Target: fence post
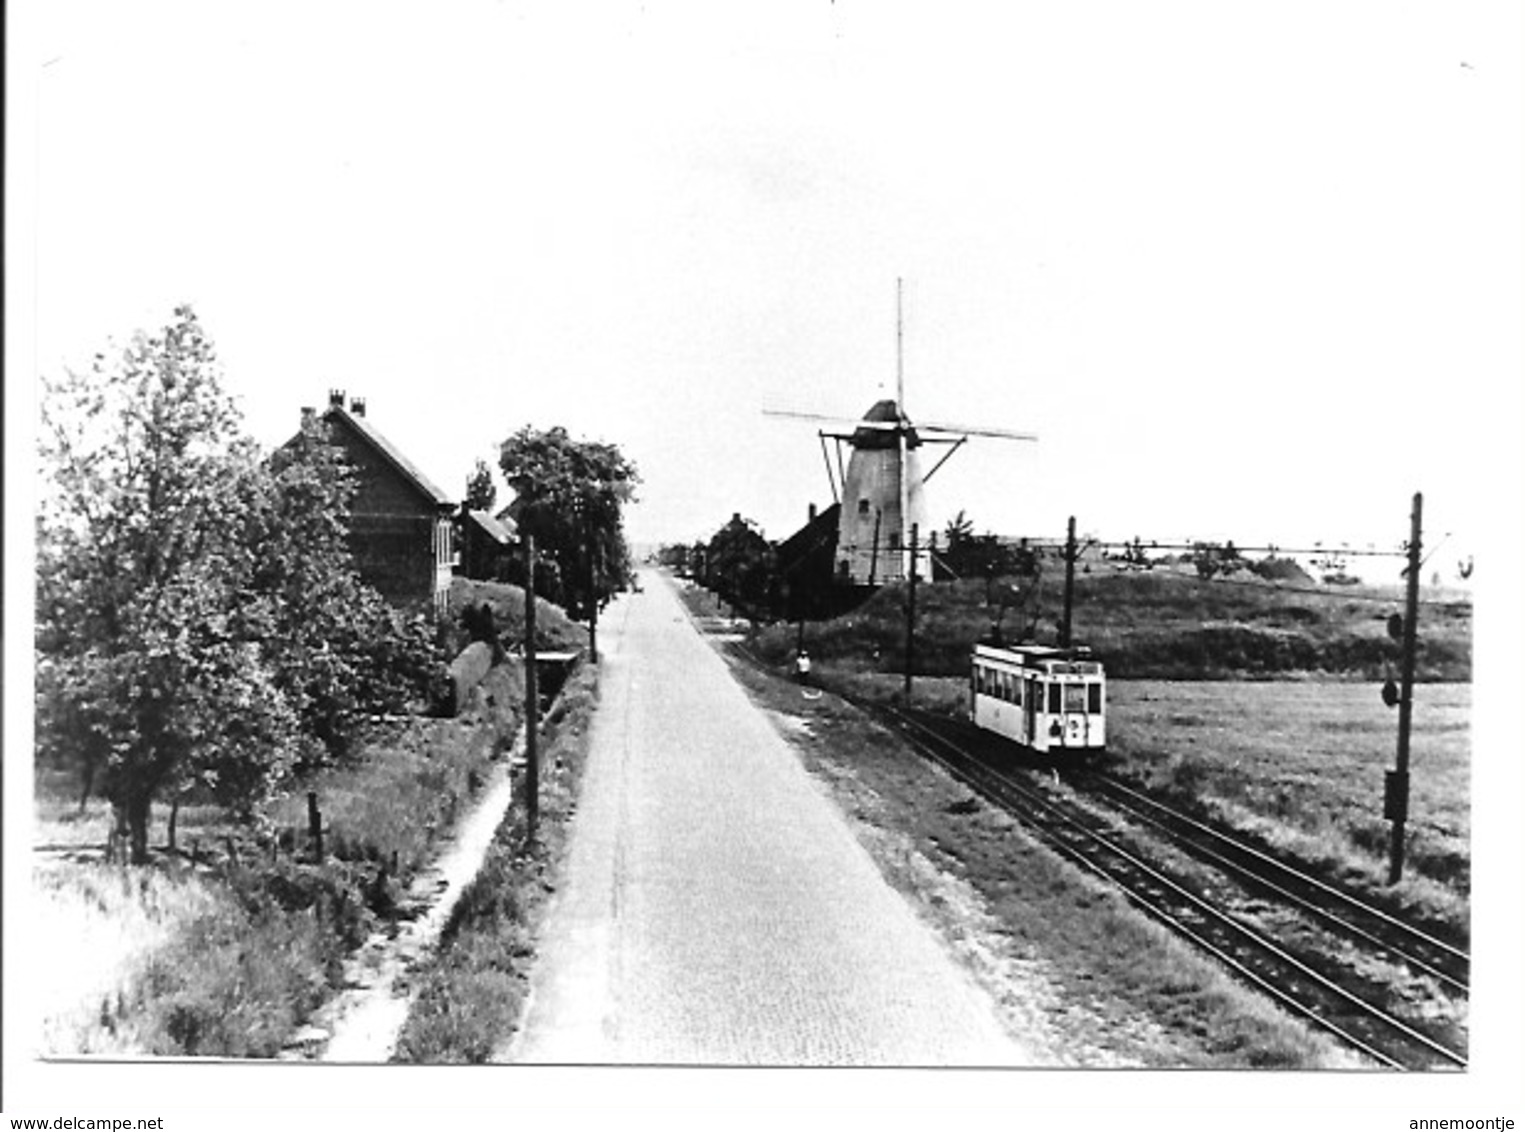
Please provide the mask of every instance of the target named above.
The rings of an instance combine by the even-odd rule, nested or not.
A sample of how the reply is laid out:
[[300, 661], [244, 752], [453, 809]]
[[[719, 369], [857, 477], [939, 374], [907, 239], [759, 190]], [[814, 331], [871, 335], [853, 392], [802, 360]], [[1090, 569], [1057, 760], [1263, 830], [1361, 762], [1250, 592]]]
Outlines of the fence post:
[[313, 855], [313, 864], [322, 865], [324, 858], [322, 822], [317, 793], [310, 790], [307, 795], [308, 805], [308, 815], [309, 837]]

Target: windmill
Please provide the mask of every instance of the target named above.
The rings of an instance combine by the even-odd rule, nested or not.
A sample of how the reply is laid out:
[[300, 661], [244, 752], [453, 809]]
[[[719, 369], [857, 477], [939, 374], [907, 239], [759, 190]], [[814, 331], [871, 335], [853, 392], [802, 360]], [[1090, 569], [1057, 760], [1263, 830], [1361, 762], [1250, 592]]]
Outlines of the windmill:
[[[871, 586], [907, 579], [912, 569], [911, 526], [926, 530], [923, 486], [971, 436], [1034, 441], [1036, 434], [995, 428], [926, 421], [914, 425], [905, 409], [902, 337], [901, 286], [897, 279], [897, 334], [896, 399], [877, 401], [859, 421], [816, 414], [783, 410], [764, 410], [766, 415], [830, 422], [836, 429], [818, 429], [834, 503], [840, 504], [832, 579], [840, 583]], [[928, 472], [922, 475], [919, 448], [931, 444], [949, 446]], [[835, 476], [826, 440], [836, 441]], [[841, 450], [844, 443], [852, 450], [844, 470]]]

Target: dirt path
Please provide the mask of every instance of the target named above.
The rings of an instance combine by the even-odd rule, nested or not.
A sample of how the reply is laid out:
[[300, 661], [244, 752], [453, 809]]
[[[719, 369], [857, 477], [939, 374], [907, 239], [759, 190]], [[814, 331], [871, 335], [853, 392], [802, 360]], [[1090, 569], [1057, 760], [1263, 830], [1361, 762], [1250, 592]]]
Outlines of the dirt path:
[[389, 1060], [414, 998], [410, 975], [435, 946], [461, 895], [480, 870], [495, 832], [511, 802], [513, 782], [508, 771], [522, 750], [523, 732], [519, 732], [509, 757], [498, 762], [479, 802], [457, 826], [451, 847], [418, 875], [410, 887], [404, 902], [427, 909], [397, 930], [378, 931], [345, 963], [344, 982], [348, 988], [318, 1010], [307, 1025], [291, 1037], [284, 1059], [358, 1063], [381, 1063]]

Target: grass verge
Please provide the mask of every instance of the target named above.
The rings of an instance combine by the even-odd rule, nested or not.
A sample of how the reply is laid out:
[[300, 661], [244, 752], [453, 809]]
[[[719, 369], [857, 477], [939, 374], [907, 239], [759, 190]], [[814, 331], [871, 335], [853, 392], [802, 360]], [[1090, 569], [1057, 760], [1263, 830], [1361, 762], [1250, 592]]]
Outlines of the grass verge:
[[[58, 976], [43, 992], [39, 1051], [56, 1057], [89, 1054], [274, 1057], [292, 1032], [340, 985], [344, 958], [381, 924], [409, 912], [398, 901], [413, 871], [424, 865], [510, 741], [517, 725], [522, 678], [513, 666], [494, 668], [463, 717], [451, 720], [414, 719], [375, 726], [349, 764], [323, 772], [265, 813], [263, 827], [237, 825], [213, 806], [183, 806], [178, 817], [180, 852], [156, 851], [152, 865], [134, 868], [101, 863], [98, 847], [111, 821], [104, 803], [92, 801], [80, 812], [67, 776], [39, 775], [39, 857], [32, 887], [49, 946], [75, 958], [50, 967]], [[325, 824], [325, 861], [311, 864], [306, 831], [306, 788], [318, 791]]]
[[483, 1063], [511, 1037], [523, 1009], [536, 930], [564, 858], [572, 815], [588, 747], [588, 730], [597, 697], [597, 670], [584, 664], [573, 673], [541, 725], [542, 774], [538, 838], [533, 846], [526, 846], [524, 799], [518, 796], [498, 830], [480, 873], [464, 893], [442, 935], [440, 944], [428, 967], [417, 975], [418, 994], [400, 1035], [392, 1060], [416, 1063]]

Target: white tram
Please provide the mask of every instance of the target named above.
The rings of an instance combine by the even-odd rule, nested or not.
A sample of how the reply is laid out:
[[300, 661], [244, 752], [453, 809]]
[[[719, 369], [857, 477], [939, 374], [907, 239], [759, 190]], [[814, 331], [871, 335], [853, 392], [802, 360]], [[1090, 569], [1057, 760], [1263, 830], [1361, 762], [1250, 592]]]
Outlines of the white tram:
[[972, 661], [971, 684], [972, 718], [976, 726], [999, 733], [1036, 752], [1090, 754], [1105, 750], [1105, 678], [1102, 665], [1084, 648], [1059, 648], [1029, 645], [1008, 648], [976, 644]]

